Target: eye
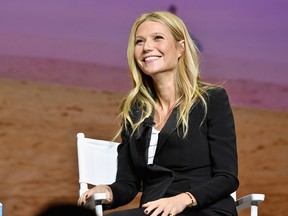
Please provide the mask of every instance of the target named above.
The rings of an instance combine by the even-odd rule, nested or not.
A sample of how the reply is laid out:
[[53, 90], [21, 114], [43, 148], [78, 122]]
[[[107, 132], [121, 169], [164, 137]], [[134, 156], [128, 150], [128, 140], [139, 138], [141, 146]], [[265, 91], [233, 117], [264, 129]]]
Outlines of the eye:
[[135, 45], [140, 45], [144, 43], [144, 40], [142, 39], [136, 39], [135, 41]]
[[157, 41], [158, 40], [164, 39], [164, 37], [160, 35], [157, 35], [153, 38]]

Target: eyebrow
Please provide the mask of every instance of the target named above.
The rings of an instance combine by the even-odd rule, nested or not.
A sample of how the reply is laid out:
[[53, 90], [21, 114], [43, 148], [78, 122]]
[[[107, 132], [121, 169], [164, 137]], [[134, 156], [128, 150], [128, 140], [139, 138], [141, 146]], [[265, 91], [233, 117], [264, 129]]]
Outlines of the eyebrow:
[[[160, 35], [165, 36], [167, 35], [160, 32], [155, 32], [149, 35], [155, 36], [153, 35]], [[143, 38], [143, 36], [141, 35], [135, 35], [135, 38], [139, 37]]]

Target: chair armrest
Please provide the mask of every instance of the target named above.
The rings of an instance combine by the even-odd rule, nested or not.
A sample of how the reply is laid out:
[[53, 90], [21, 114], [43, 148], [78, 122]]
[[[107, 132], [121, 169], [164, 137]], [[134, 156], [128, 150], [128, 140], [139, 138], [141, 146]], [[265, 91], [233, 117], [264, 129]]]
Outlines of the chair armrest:
[[106, 193], [97, 193], [95, 194], [88, 199], [85, 205], [85, 207], [86, 207], [90, 209], [95, 209], [95, 206], [100, 205], [102, 205], [104, 202], [106, 198]]
[[89, 201], [85, 204], [85, 208], [86, 207], [90, 209], [94, 209], [96, 214], [96, 216], [103, 216], [103, 210], [102, 205], [106, 199], [106, 193], [98, 193], [94, 194], [94, 195], [90, 197]]
[[106, 193], [95, 193], [93, 196], [93, 198], [95, 202], [96, 205], [100, 204], [104, 204], [103, 203], [106, 199]]
[[264, 201], [265, 197], [265, 195], [263, 194], [252, 194], [239, 198], [236, 202], [236, 207], [238, 212], [244, 209], [249, 208], [252, 206], [258, 206], [258, 204]]
[[95, 210], [96, 216], [103, 216], [103, 210], [102, 205], [106, 199], [106, 193], [97, 193], [93, 195], [93, 197], [95, 205]]

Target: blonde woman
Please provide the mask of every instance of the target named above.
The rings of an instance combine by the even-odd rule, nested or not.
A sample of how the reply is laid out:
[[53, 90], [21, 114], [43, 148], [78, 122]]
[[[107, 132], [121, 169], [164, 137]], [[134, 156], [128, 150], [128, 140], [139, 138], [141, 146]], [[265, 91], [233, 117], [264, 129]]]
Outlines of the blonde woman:
[[189, 35], [187, 28], [180, 18], [169, 12], [160, 11], [141, 15], [135, 22], [131, 30], [127, 53], [132, 82], [132, 89], [122, 104], [120, 116], [123, 120], [119, 134], [123, 140], [118, 149], [118, 169], [116, 182], [110, 185], [99, 185], [86, 192], [78, 201], [80, 205], [84, 205], [87, 198], [97, 192], [106, 192], [107, 198], [103, 209], [111, 209], [128, 203], [136, 196], [138, 192], [142, 191], [141, 203], [139, 208], [115, 212], [108, 215], [115, 216], [159, 215], [166, 216], [180, 215], [184, 216], [237, 215], [234, 201], [230, 194], [236, 190], [239, 184], [237, 176], [238, 171], [236, 141], [233, 115], [225, 89], [202, 82], [199, 73], [198, 50]]

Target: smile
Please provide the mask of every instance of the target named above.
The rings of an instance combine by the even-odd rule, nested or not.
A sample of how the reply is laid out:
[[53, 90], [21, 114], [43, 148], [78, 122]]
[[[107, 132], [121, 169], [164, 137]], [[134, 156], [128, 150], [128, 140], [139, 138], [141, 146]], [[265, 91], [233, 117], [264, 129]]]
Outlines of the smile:
[[152, 60], [156, 60], [160, 58], [159, 56], [151, 56], [144, 58], [143, 61], [146, 62]]

